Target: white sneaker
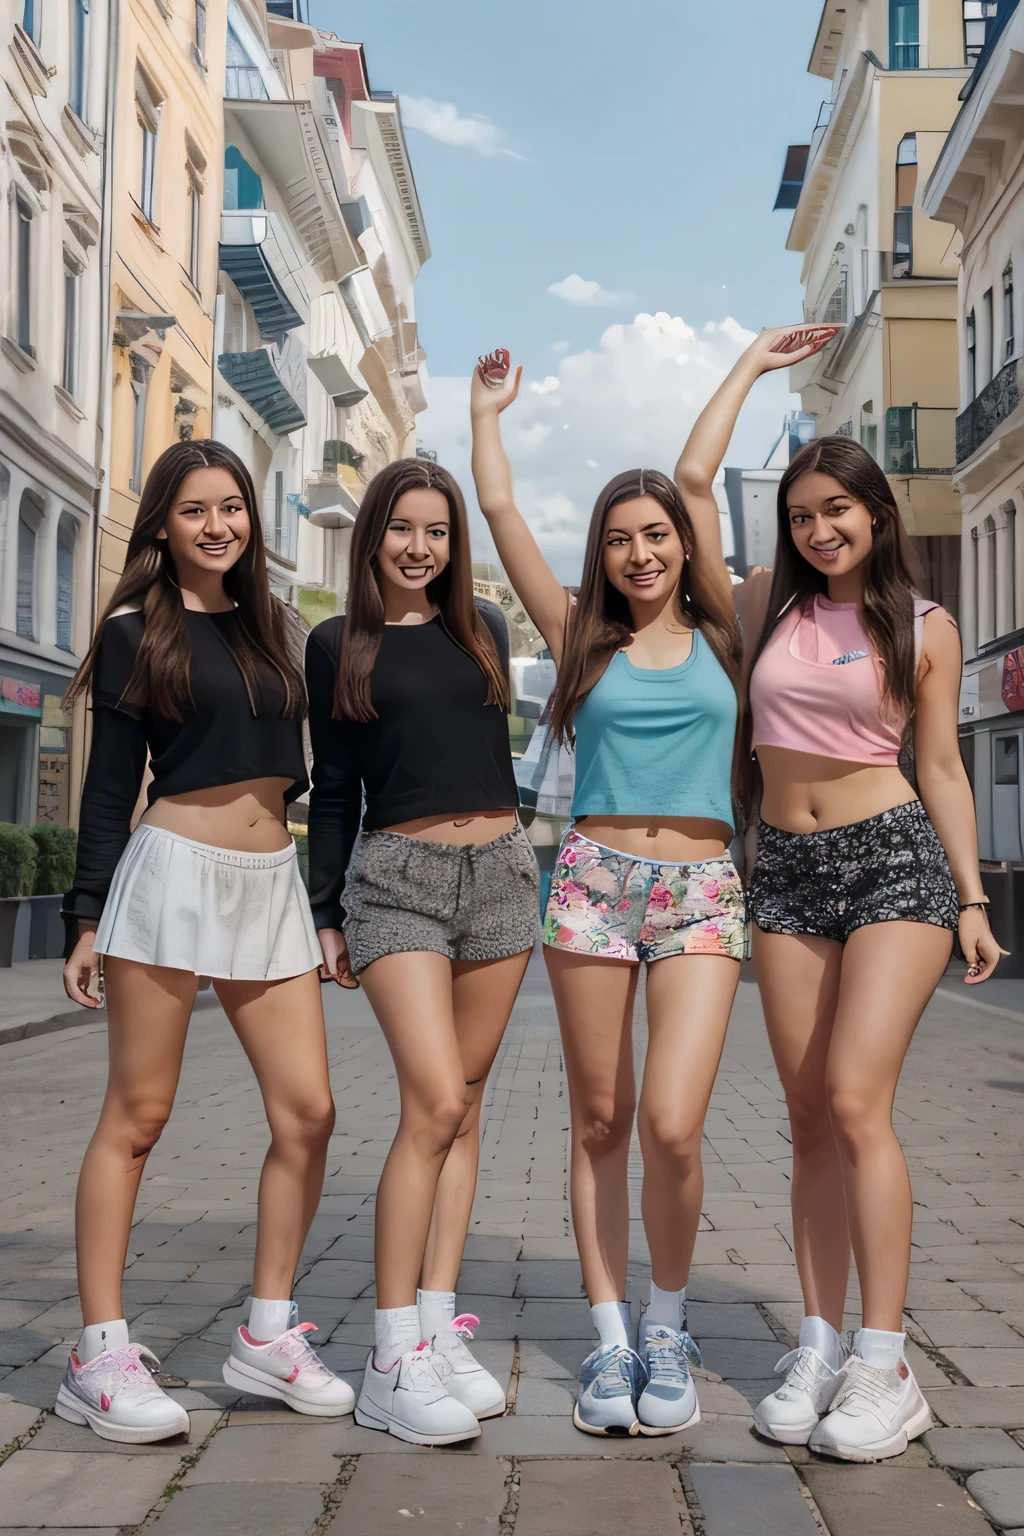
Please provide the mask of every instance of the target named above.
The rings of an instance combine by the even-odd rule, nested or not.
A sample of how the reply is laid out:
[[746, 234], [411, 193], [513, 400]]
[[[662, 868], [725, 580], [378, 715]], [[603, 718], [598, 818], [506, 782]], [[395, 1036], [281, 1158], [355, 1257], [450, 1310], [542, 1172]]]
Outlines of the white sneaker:
[[833, 1370], [818, 1352], [808, 1346], [801, 1346], [782, 1357], [776, 1365], [776, 1372], [786, 1372], [782, 1385], [758, 1404], [753, 1413], [754, 1427], [760, 1434], [783, 1444], [806, 1445], [813, 1430], [830, 1407], [841, 1382], [843, 1370]]
[[104, 1352], [84, 1365], [80, 1364], [76, 1352], [72, 1351], [64, 1379], [59, 1387], [55, 1405], [56, 1414], [69, 1422], [90, 1427], [102, 1438], [123, 1443], [151, 1443], [190, 1432], [190, 1421], [187, 1412], [158, 1386], [143, 1361], [144, 1356], [158, 1369], [159, 1361], [149, 1349], [139, 1344], [128, 1344], [117, 1349]]
[[223, 1380], [229, 1385], [251, 1394], [281, 1399], [298, 1412], [314, 1416], [336, 1417], [351, 1413], [356, 1399], [352, 1388], [324, 1365], [305, 1336], [317, 1326], [307, 1322], [291, 1328], [275, 1339], [264, 1342], [256, 1341], [245, 1327], [240, 1327], [233, 1335], [230, 1354], [222, 1369]]
[[932, 1426], [931, 1412], [906, 1361], [902, 1360], [892, 1369], [869, 1365], [857, 1355], [852, 1355], [844, 1368], [840, 1385], [829, 1412], [817, 1426], [810, 1437], [809, 1446], [812, 1451], [847, 1461], [872, 1462], [899, 1455], [907, 1449], [909, 1441], [922, 1434]]
[[404, 1353], [389, 1371], [380, 1371], [375, 1368], [373, 1349], [368, 1356], [363, 1383], [355, 1408], [355, 1421], [362, 1426], [385, 1431], [410, 1443], [430, 1445], [450, 1444], [477, 1437], [481, 1432], [479, 1423], [472, 1411], [447, 1392], [435, 1368], [435, 1358], [428, 1341], [423, 1341], [414, 1350]]
[[507, 1396], [497, 1380], [476, 1361], [465, 1341], [473, 1338], [473, 1329], [479, 1326], [480, 1319], [473, 1314], [462, 1314], [454, 1318], [450, 1328], [439, 1329], [432, 1341], [434, 1366], [441, 1383], [450, 1396], [468, 1408], [478, 1420], [504, 1414]]

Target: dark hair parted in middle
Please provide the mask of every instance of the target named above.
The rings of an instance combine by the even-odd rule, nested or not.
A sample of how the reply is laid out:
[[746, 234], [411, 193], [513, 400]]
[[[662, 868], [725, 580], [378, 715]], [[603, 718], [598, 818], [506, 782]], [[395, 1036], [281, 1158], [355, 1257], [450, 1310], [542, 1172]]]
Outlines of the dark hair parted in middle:
[[446, 500], [449, 513], [449, 564], [425, 588], [449, 635], [479, 666], [488, 683], [486, 703], [508, 710], [509, 690], [492, 636], [475, 606], [468, 521], [463, 496], [451, 474], [427, 459], [411, 458], [394, 461], [378, 472], [368, 484], [352, 533], [348, 597], [334, 698], [333, 717], [364, 722], [377, 718], [371, 703], [370, 679], [383, 634], [385, 611], [379, 576], [378, 553], [401, 496], [410, 491], [424, 489], [438, 491]]
[[[917, 561], [904, 529], [889, 481], [864, 446], [845, 436], [830, 435], [801, 447], [784, 471], [778, 486], [777, 511], [778, 527], [771, 588], [764, 627], [747, 672], [748, 678], [784, 614], [795, 604], [809, 604], [816, 594], [828, 595], [828, 578], [801, 555], [793, 540], [788, 499], [794, 483], [805, 473], [816, 472], [835, 479], [855, 502], [863, 503], [872, 517], [872, 546], [865, 564], [862, 604], [864, 624], [881, 665], [883, 708], [895, 718], [908, 736], [915, 706], [915, 677], [916, 671], [914, 603], [917, 590]], [[760, 772], [752, 756], [752, 721], [748, 707], [743, 723], [738, 785], [740, 804], [749, 819], [760, 795]]]
[[735, 687], [738, 683], [741, 653], [740, 631], [735, 618], [730, 622], [711, 616], [687, 590], [690, 555], [694, 546], [693, 528], [682, 497], [673, 480], [655, 470], [629, 470], [614, 478], [599, 494], [591, 517], [578, 596], [568, 613], [564, 653], [549, 706], [550, 729], [561, 742], [569, 736], [574, 715], [607, 668], [617, 651], [630, 645], [634, 634], [628, 599], [608, 580], [604, 565], [604, 541], [607, 516], [613, 507], [646, 495], [659, 502], [682, 542], [685, 555], [677, 598], [682, 615], [703, 636]]

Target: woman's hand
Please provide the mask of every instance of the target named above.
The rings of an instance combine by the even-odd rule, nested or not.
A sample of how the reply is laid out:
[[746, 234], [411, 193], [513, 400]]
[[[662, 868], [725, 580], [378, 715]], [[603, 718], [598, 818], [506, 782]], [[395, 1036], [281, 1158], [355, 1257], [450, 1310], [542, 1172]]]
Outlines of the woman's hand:
[[82, 930], [71, 956], [65, 964], [63, 971], [63, 982], [65, 991], [69, 999], [84, 1007], [95, 1009], [102, 1006], [102, 985], [100, 973], [100, 957], [94, 950], [95, 928]]
[[473, 373], [471, 385], [471, 414], [476, 417], [491, 415], [497, 416], [517, 399], [522, 372], [521, 366], [516, 368], [514, 376], [510, 385], [511, 362], [507, 350], [500, 348], [491, 353], [481, 356]]
[[969, 968], [964, 980], [968, 985], [983, 982], [992, 974], [1003, 952], [992, 934], [984, 908], [972, 906], [959, 913], [958, 935], [961, 947]]
[[320, 967], [320, 975], [323, 980], [334, 980], [341, 986], [347, 989], [358, 989], [359, 983], [351, 972], [349, 955], [344, 934], [339, 929], [325, 928], [319, 930], [318, 935], [323, 956], [323, 962]]
[[747, 350], [745, 357], [756, 366], [758, 374], [796, 365], [814, 355], [828, 345], [842, 327], [837, 325], [802, 325], [764, 329]]

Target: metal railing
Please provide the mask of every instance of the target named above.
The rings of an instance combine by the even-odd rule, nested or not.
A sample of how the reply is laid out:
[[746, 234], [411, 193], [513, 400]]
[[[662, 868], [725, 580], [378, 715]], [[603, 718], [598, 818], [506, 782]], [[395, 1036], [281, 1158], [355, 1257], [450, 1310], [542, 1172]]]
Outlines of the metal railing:
[[974, 453], [977, 449], [1016, 408], [1024, 397], [1024, 358], [1016, 358], [1005, 364], [994, 377], [976, 396], [956, 419], [956, 463], [960, 463]]

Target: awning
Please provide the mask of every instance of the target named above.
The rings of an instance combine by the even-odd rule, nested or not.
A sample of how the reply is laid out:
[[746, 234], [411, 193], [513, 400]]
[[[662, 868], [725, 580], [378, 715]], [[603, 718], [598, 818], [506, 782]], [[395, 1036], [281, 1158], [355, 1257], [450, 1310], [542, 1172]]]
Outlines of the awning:
[[308, 305], [293, 275], [287, 252], [290, 245], [275, 215], [265, 212], [236, 212], [232, 210], [222, 213], [219, 265], [253, 309], [262, 333], [276, 335], [303, 325], [309, 318]]
[[368, 389], [351, 375], [337, 352], [326, 352], [318, 355], [309, 355], [307, 359], [308, 367], [331, 397], [334, 404], [340, 407], [350, 407], [358, 404], [368, 396]]
[[256, 411], [271, 430], [279, 435], [290, 432], [307, 424], [305, 411], [289, 392], [278, 373], [268, 352], [261, 348], [251, 352], [219, 354], [218, 369], [227, 383]]

